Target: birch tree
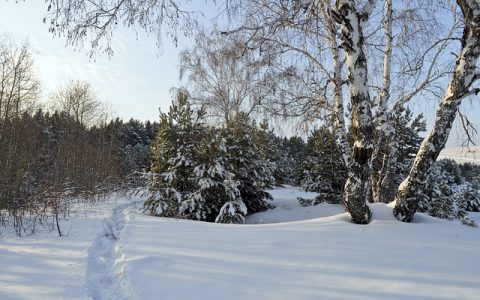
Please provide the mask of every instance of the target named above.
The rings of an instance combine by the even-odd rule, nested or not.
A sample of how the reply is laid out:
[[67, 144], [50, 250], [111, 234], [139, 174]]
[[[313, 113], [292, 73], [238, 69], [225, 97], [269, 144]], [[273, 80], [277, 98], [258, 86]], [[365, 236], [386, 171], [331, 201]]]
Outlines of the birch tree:
[[55, 93], [52, 98], [54, 108], [59, 111], [65, 112], [80, 124], [87, 127], [98, 124], [105, 119], [106, 113], [105, 107], [97, 97], [91, 85], [87, 82], [76, 80], [71, 80], [67, 85]]
[[333, 76], [334, 115], [336, 126], [336, 130], [339, 143], [343, 153], [344, 164], [348, 164], [351, 154], [350, 147], [348, 143], [347, 128], [345, 120], [344, 100], [343, 89], [343, 80], [342, 75], [343, 63], [342, 56], [339, 45], [337, 41], [337, 26], [332, 15], [328, 1], [327, 3], [321, 2], [320, 5], [321, 14], [326, 23], [328, 35], [327, 40], [330, 46], [334, 71]]
[[[446, 56], [450, 45], [454, 39], [454, 35], [459, 27], [459, 21], [454, 13], [450, 27], [443, 26], [439, 19], [431, 16], [432, 4], [426, 2], [397, 4], [394, 15], [394, 3], [390, 0], [384, 0], [383, 32], [384, 46], [384, 51], [377, 51], [375, 46], [382, 43], [373, 38], [370, 56], [370, 61], [373, 68], [374, 82], [375, 80], [375, 73], [382, 74], [376, 79], [382, 83], [377, 88], [373, 82], [374, 89], [379, 91], [374, 104], [376, 110], [375, 117], [375, 127], [374, 148], [372, 156], [372, 201], [390, 203], [394, 198], [398, 186], [393, 182], [395, 176], [394, 171], [397, 161], [398, 135], [392, 125], [392, 119], [397, 111], [413, 100], [427, 97], [440, 99], [441, 81], [450, 74], [451, 66], [441, 61], [448, 61]], [[380, 60], [383, 55], [382, 67], [375, 65], [375, 60]], [[446, 6], [443, 13], [450, 12], [450, 7]], [[375, 51], [380, 52], [380, 56], [375, 55]], [[394, 24], [396, 29], [394, 34]], [[422, 41], [421, 46], [418, 41]]]
[[[393, 19], [392, 0], [385, 0], [385, 16], [384, 21], [385, 51], [383, 63], [383, 85], [379, 94], [379, 102], [376, 120], [376, 125], [375, 146], [372, 155], [372, 197], [375, 202], [380, 202], [382, 181], [382, 166], [385, 159], [381, 154], [381, 144], [391, 142], [387, 140], [386, 135], [390, 134], [393, 130], [388, 121], [387, 114], [387, 101], [390, 96], [391, 74], [391, 67], [393, 47]], [[394, 145], [389, 149], [395, 149]]]
[[334, 119], [335, 133], [343, 151], [343, 158], [346, 164], [350, 155], [350, 148], [348, 144], [345, 117], [343, 87], [345, 83], [343, 53], [337, 40], [338, 26], [331, 16], [330, 1], [294, 1], [290, 0], [268, 1], [252, 0], [248, 1], [230, 1], [230, 8], [237, 22], [234, 29], [226, 30], [227, 34], [242, 34], [248, 36], [246, 48], [258, 50], [262, 55], [275, 55], [269, 69], [271, 92], [275, 92], [275, 97], [271, 97], [267, 103], [271, 113], [285, 117], [293, 118], [303, 125]]
[[352, 114], [353, 148], [344, 195], [344, 200], [346, 208], [355, 223], [364, 224], [369, 223], [371, 216], [371, 212], [366, 203], [371, 191], [371, 166], [370, 162], [373, 146], [373, 133], [374, 129], [371, 108], [371, 101], [368, 86], [368, 75], [367, 62], [364, 49], [364, 40], [363, 29], [376, 3], [375, 0], [368, 0], [362, 8], [358, 8], [356, 3], [352, 0], [337, 0], [332, 15], [342, 28], [341, 37], [345, 51], [345, 57], [349, 74], [348, 81]]
[[[384, 18], [376, 16], [372, 21], [365, 15], [358, 16], [361, 20], [358, 27], [362, 34], [362, 62], [365, 66], [365, 76], [362, 72], [350, 73], [347, 81], [343, 66], [345, 60], [350, 68], [352, 64], [351, 42], [344, 39], [336, 27], [344, 25], [344, 30], [356, 31], [350, 25], [350, 21], [336, 23], [335, 12], [330, 1], [290, 1], [270, 2], [252, 0], [247, 3], [239, 15], [244, 15], [243, 24], [232, 32], [251, 32], [248, 46], [257, 49], [273, 49], [293, 59], [294, 66], [284, 65], [284, 73], [280, 72], [273, 82], [276, 88], [287, 90], [287, 97], [281, 98], [288, 115], [301, 115], [318, 121], [332, 115], [336, 121], [335, 132], [343, 151], [344, 161], [348, 163], [352, 155], [347, 139], [344, 104], [348, 97], [356, 99], [359, 88], [349, 89], [350, 94], [345, 93], [343, 87], [346, 82], [363, 81], [363, 90], [369, 93], [367, 102], [374, 104], [365, 115], [370, 115], [360, 120], [358, 112], [353, 112], [351, 122], [356, 132], [355, 121], [364, 132], [369, 132], [367, 140], [370, 148], [364, 173], [364, 178], [369, 173], [373, 183], [374, 201], [385, 201], [393, 199], [396, 184], [392, 184], [396, 153], [395, 134], [390, 119], [397, 110], [410, 101], [422, 95], [424, 91], [438, 90], [435, 84], [448, 73], [438, 66], [438, 62], [447, 48], [450, 36], [440, 39], [443, 33], [431, 29], [439, 28], [435, 18], [429, 18], [432, 9], [427, 10], [426, 4], [408, 3], [398, 7], [394, 16], [393, 11], [393, 1], [385, 0]], [[297, 82], [316, 82], [315, 89], [295, 89], [296, 83], [289, 81], [292, 77], [298, 78]], [[348, 4], [360, 6], [364, 4], [370, 15], [376, 6], [373, 1], [362, 1]], [[374, 155], [370, 172], [368, 165], [372, 151]], [[370, 193], [357, 195], [370, 200]], [[378, 90], [378, 97], [371, 98], [370, 94]], [[416, 46], [419, 40], [423, 40], [424, 46]], [[377, 66], [376, 60], [382, 60], [382, 66]], [[359, 9], [355, 14], [362, 14], [364, 10]], [[405, 48], [394, 52], [394, 47]], [[377, 39], [383, 33], [384, 41]], [[337, 39], [340, 37], [344, 41], [341, 45]], [[336, 1], [336, 7], [341, 6], [341, 2]], [[355, 105], [349, 100], [353, 111]], [[300, 68], [307, 63], [309, 68]], [[379, 51], [379, 46], [383, 45], [384, 49]], [[394, 24], [397, 28], [394, 32]], [[317, 77], [312, 76], [315, 72]]]
[[478, 58], [480, 55], [480, 2], [477, 0], [457, 0], [457, 3], [461, 10], [464, 20], [464, 25], [463, 34], [461, 40], [461, 50], [456, 61], [456, 64], [453, 75], [445, 93], [443, 100], [437, 110], [434, 126], [430, 133], [424, 140], [417, 155], [409, 174], [400, 186], [397, 195], [395, 199], [396, 203], [394, 210], [394, 214], [397, 219], [401, 221], [407, 222], [411, 221], [418, 207], [419, 200], [418, 195], [424, 186], [427, 175], [430, 168], [437, 158], [440, 152], [444, 147], [447, 141], [451, 128], [459, 107], [463, 99], [470, 95], [480, 93], [480, 88], [474, 88], [474, 83], [480, 76], [478, 69]]
[[244, 41], [240, 35], [221, 35], [215, 28], [210, 34], [201, 29], [195, 34], [195, 44], [193, 48], [187, 49], [180, 53], [180, 78], [188, 78], [190, 99], [195, 104], [205, 109], [206, 115], [216, 121], [220, 121], [226, 124], [236, 115], [242, 111], [249, 117], [259, 111], [265, 98], [272, 91], [265, 85], [265, 69], [269, 66], [271, 58], [266, 55], [260, 56], [244, 48]]
[[0, 36], [0, 129], [5, 126], [8, 121], [14, 117], [18, 117], [24, 112], [28, 110], [32, 110], [34, 102], [37, 100], [40, 89], [40, 83], [34, 71], [34, 62], [32, 50], [29, 43], [26, 42], [21, 45], [17, 45], [10, 36], [4, 34]]

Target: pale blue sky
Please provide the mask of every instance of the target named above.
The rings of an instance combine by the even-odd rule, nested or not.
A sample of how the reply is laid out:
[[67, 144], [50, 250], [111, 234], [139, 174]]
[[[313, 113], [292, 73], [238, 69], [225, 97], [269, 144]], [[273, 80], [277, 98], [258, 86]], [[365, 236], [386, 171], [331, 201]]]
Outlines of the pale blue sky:
[[[161, 50], [157, 48], [155, 36], [149, 37], [142, 33], [137, 36], [133, 30], [121, 28], [115, 32], [113, 38], [113, 48], [115, 53], [110, 59], [104, 55], [97, 55], [94, 60], [89, 59], [87, 53], [88, 49], [74, 49], [65, 46], [65, 40], [61, 38], [53, 38], [48, 31], [48, 26], [41, 21], [46, 10], [44, 1], [28, 1], [16, 3], [11, 0], [0, 3], [0, 32], [8, 32], [19, 41], [29, 38], [32, 46], [37, 52], [35, 56], [35, 63], [37, 71], [41, 80], [44, 99], [50, 94], [71, 79], [78, 79], [90, 82], [101, 100], [110, 104], [113, 109], [113, 114], [127, 120], [132, 117], [142, 120], [158, 120], [158, 107], [165, 111], [171, 102], [170, 88], [179, 86], [178, 73], [178, 55], [180, 51], [191, 44], [190, 39], [180, 37], [178, 49], [167, 39], [164, 39]], [[480, 100], [478, 96], [473, 101], [474, 105], [466, 103], [463, 109], [475, 123], [476, 127], [480, 128]], [[213, 5], [209, 5], [204, 1], [194, 1], [193, 9], [205, 11], [208, 7], [207, 16], [203, 20], [207, 23], [213, 23], [212, 19], [217, 13]], [[437, 106], [433, 102], [432, 105], [413, 105], [423, 111], [430, 123], [434, 118], [434, 111]], [[452, 136], [448, 145], [453, 146], [461, 141], [462, 132], [457, 123], [452, 132]]]
[[161, 49], [156, 46], [156, 38], [141, 33], [137, 36], [134, 31], [127, 29], [121, 29], [115, 32], [113, 40], [113, 48], [116, 54], [109, 58], [104, 55], [98, 55], [92, 60], [88, 58], [87, 49], [74, 49], [65, 46], [65, 40], [61, 38], [53, 38], [48, 31], [48, 27], [42, 21], [46, 8], [44, 2], [36, 0], [16, 3], [14, 1], [2, 2], [0, 8], [0, 32], [10, 33], [19, 43], [28, 37], [32, 46], [36, 50], [35, 61], [36, 70], [41, 80], [44, 98], [71, 79], [85, 80], [91, 83], [101, 100], [109, 103], [113, 108], [114, 114], [126, 119], [132, 117], [142, 120], [158, 120], [158, 107], [166, 111], [171, 101], [170, 89], [179, 84], [178, 75], [178, 54], [185, 46], [190, 45], [190, 39], [180, 38], [178, 49], [166, 38]]

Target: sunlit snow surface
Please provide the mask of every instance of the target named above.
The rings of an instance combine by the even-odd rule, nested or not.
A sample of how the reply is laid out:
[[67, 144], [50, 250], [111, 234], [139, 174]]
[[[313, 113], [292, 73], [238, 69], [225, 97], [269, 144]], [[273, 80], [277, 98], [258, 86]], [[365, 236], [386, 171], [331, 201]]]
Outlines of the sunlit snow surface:
[[[247, 217], [248, 225], [224, 225], [144, 216], [126, 200], [113, 201], [90, 210], [87, 215], [80, 213], [62, 226], [71, 228], [68, 238], [57, 238], [54, 233], [39, 233], [36, 237], [18, 238], [3, 232], [0, 238], [0, 299], [480, 299], [480, 230], [418, 214], [414, 223], [406, 224], [394, 220], [390, 207], [382, 204], [372, 205], [373, 221], [365, 226], [351, 224], [341, 207], [325, 204], [315, 207], [304, 208], [298, 205], [297, 196], [312, 197], [292, 187], [274, 189], [276, 209]], [[102, 218], [110, 218], [118, 240], [109, 240], [103, 237]], [[480, 222], [479, 213], [472, 216]]]
[[299, 187], [286, 186], [285, 188], [280, 187], [273, 190], [269, 191], [274, 198], [273, 204], [275, 205], [275, 209], [254, 214], [246, 217], [246, 223], [251, 224], [279, 223], [283, 222], [298, 221], [336, 215], [343, 212], [345, 210], [339, 205], [335, 205], [324, 203], [316, 206], [306, 207], [302, 207], [297, 200], [297, 197], [307, 198], [314, 198], [316, 193], [305, 192]]
[[82, 205], [77, 207], [68, 219], [61, 224], [61, 229], [67, 237], [58, 237], [57, 231], [47, 231], [39, 226], [37, 234], [25, 237], [17, 237], [11, 232], [0, 226], [0, 299], [88, 299], [89, 289], [86, 277], [89, 268], [88, 261], [88, 255], [97, 236], [103, 236], [104, 231], [102, 221], [111, 217], [114, 208], [132, 202], [125, 199], [113, 197], [106, 202], [94, 205]]
[[449, 148], [442, 150], [438, 158], [439, 160], [444, 159], [451, 159], [455, 161], [460, 164], [465, 163], [470, 163], [480, 165], [480, 147], [473, 147], [467, 148]]

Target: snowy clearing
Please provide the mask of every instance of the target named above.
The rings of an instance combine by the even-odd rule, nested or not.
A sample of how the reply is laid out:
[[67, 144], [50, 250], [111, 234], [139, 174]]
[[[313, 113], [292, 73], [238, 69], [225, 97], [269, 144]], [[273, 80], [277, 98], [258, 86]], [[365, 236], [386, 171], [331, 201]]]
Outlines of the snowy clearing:
[[[298, 205], [296, 197], [310, 195], [292, 187], [274, 189], [276, 209], [248, 217], [248, 223], [277, 223], [270, 224], [230, 225], [168, 219], [142, 215], [129, 200], [110, 201], [74, 215], [63, 227], [72, 226], [67, 237], [59, 238], [53, 232], [18, 238], [2, 232], [0, 239], [0, 299], [263, 299], [478, 299], [480, 292], [480, 264], [478, 257], [480, 246], [480, 230], [418, 214], [415, 223], [405, 224], [394, 220], [390, 207], [381, 204], [371, 205], [374, 215], [371, 224], [364, 226], [351, 224], [340, 206], [323, 204], [319, 206], [305, 208]], [[102, 222], [105, 218], [112, 227], [108, 238]], [[473, 218], [480, 221], [480, 214], [473, 214]]]
[[442, 150], [438, 158], [439, 160], [444, 159], [451, 159], [455, 161], [460, 164], [465, 163], [480, 164], [480, 147], [472, 147], [468, 148], [447, 148]]

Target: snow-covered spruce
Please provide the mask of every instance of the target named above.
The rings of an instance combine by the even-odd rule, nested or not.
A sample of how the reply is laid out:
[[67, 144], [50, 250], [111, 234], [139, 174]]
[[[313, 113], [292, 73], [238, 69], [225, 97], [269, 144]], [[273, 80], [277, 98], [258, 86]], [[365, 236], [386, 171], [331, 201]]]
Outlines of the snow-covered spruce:
[[463, 191], [463, 196], [465, 208], [466, 211], [475, 212], [479, 212], [480, 210], [480, 190], [477, 189], [473, 187], [471, 183], [467, 183]]
[[264, 160], [260, 157], [258, 149], [252, 136], [255, 132], [255, 124], [251, 122], [247, 115], [240, 113], [228, 124], [225, 132], [226, 150], [225, 154], [226, 166], [226, 170], [234, 175], [234, 179], [240, 182], [238, 188], [243, 202], [246, 206], [249, 214], [263, 211], [273, 206], [267, 202], [273, 198], [266, 190], [272, 187], [275, 183], [275, 179], [273, 175], [275, 168], [275, 164], [269, 161]]
[[205, 128], [205, 135], [198, 149], [197, 165], [190, 177], [191, 182], [194, 184], [195, 188], [193, 192], [184, 194], [184, 200], [180, 208], [178, 217], [182, 217], [195, 220], [214, 222], [223, 203], [229, 201], [229, 195], [228, 188], [225, 183], [226, 179], [235, 176], [226, 169], [226, 155], [227, 149], [224, 138], [221, 131], [213, 128]]
[[229, 199], [221, 208], [215, 222], [220, 223], [245, 223], [245, 216], [247, 213], [247, 208], [243, 202], [241, 198], [240, 192], [238, 189], [240, 183], [231, 179], [227, 179], [224, 183], [226, 193]]
[[415, 117], [409, 107], [397, 106], [390, 112], [385, 112], [389, 119], [385, 121], [389, 129], [381, 128], [377, 128], [375, 133], [376, 137], [375, 147], [372, 156], [372, 183], [373, 201], [387, 203], [393, 201], [399, 186], [407, 174], [415, 156], [420, 146], [422, 139], [419, 133], [426, 130], [426, 123], [422, 113]]
[[198, 145], [201, 140], [203, 132], [203, 128], [190, 106], [186, 95], [179, 93], [176, 103], [173, 103], [168, 113], [161, 113], [159, 127], [153, 143], [152, 142], [151, 157], [152, 162], [151, 171], [155, 174], [150, 183], [150, 196], [144, 205], [145, 211], [151, 214], [168, 217], [174, 217], [178, 215], [178, 210], [183, 200], [185, 194], [192, 192], [195, 188], [194, 184], [190, 181], [190, 176], [193, 172], [195, 165]]

